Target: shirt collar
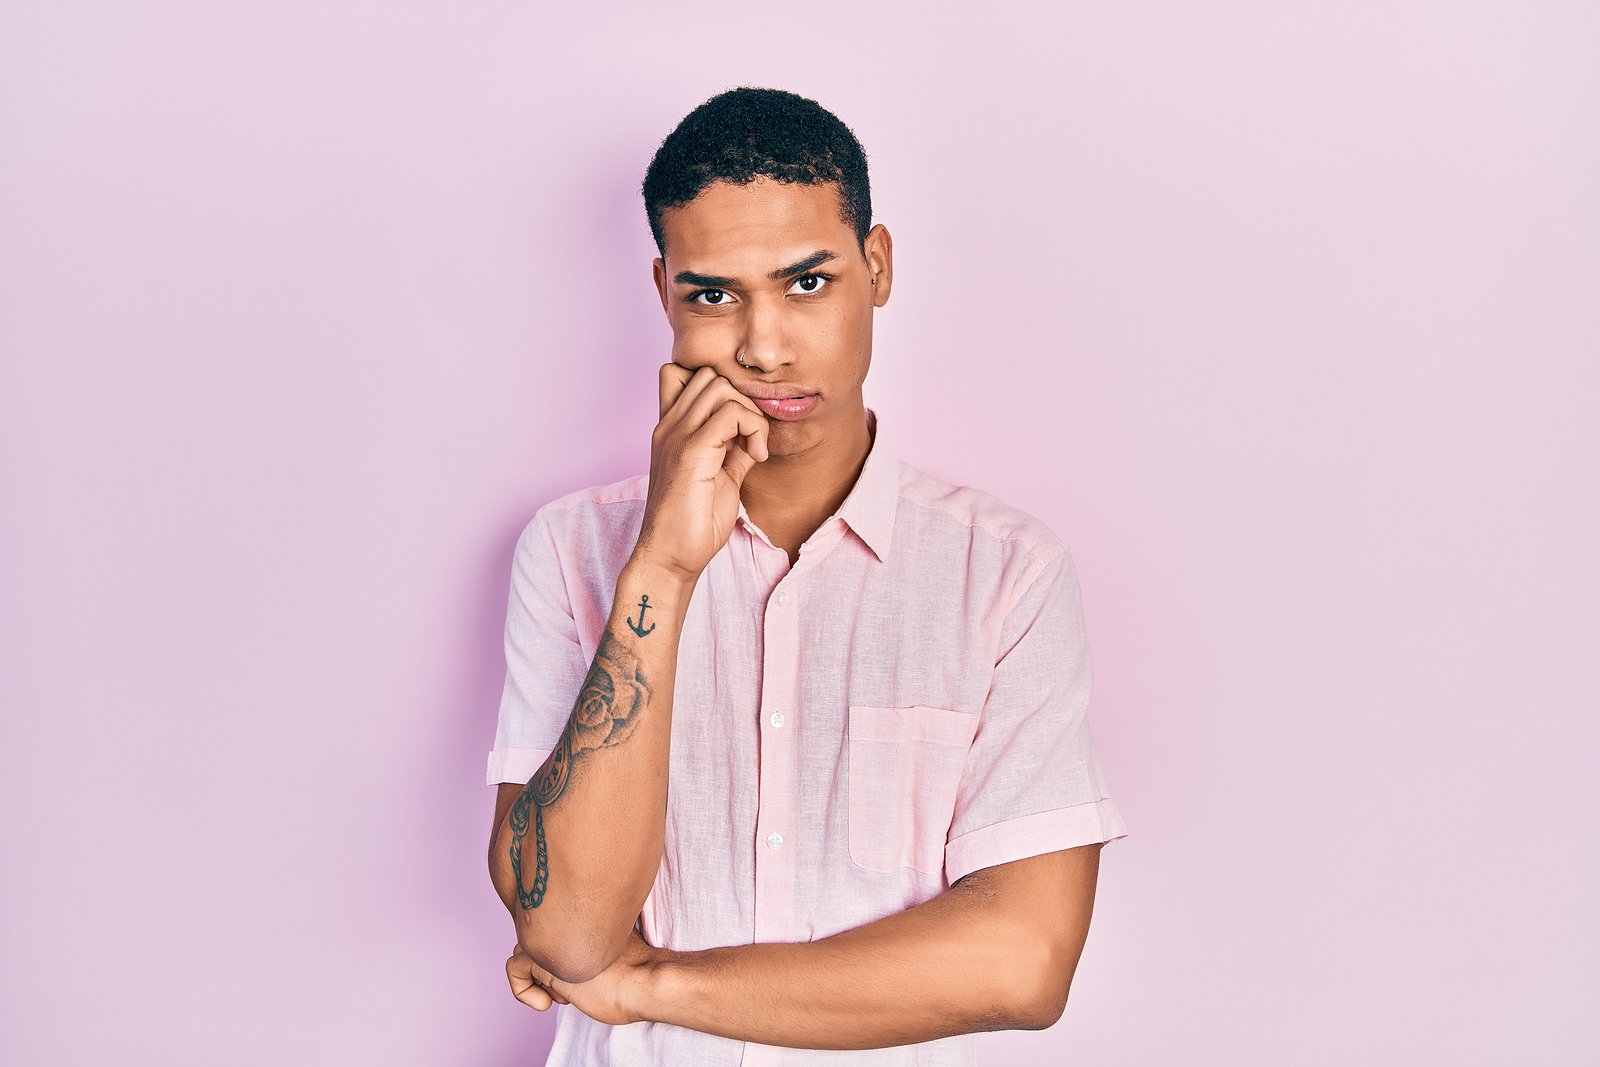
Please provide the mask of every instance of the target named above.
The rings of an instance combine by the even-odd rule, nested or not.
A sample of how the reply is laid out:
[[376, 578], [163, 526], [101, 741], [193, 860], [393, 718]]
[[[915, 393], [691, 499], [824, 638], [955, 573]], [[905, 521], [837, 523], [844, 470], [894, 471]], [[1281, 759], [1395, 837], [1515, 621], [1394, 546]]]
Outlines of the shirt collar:
[[[867, 413], [872, 442], [862, 470], [845, 501], [830, 519], [839, 519], [869, 547], [881, 562], [888, 560], [899, 499], [899, 467], [897, 459], [875, 412], [868, 407]], [[749, 518], [742, 500], [736, 520], [770, 546], [770, 540]]]
[[869, 408], [867, 412], [873, 441], [861, 472], [849, 495], [836, 513], [867, 545], [881, 561], [887, 561], [891, 545], [899, 498], [899, 464], [885, 432], [875, 412]]

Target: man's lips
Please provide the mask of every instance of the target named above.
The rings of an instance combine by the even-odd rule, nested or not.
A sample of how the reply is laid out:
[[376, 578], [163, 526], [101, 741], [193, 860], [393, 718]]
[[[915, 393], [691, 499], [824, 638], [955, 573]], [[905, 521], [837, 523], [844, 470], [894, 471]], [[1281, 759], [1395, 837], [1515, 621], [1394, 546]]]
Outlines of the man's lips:
[[752, 397], [756, 404], [770, 417], [785, 421], [793, 421], [803, 418], [813, 410], [818, 400], [817, 395], [771, 399], [756, 397]]
[[769, 417], [784, 421], [794, 421], [809, 415], [816, 405], [819, 398], [814, 394], [804, 394], [793, 387], [750, 382], [740, 384], [737, 388], [757, 404]]

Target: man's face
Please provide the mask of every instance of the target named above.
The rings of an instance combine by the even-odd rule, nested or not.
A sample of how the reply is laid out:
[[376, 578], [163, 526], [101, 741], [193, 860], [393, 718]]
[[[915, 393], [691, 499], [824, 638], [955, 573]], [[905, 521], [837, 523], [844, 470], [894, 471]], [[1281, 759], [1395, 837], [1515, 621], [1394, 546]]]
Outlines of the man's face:
[[816, 447], [853, 419], [865, 419], [861, 387], [870, 365], [873, 309], [887, 302], [892, 277], [891, 238], [882, 225], [873, 228], [862, 249], [852, 228], [842, 220], [839, 187], [832, 183], [802, 185], [761, 178], [746, 186], [714, 182], [691, 202], [663, 214], [665, 258], [654, 261], [655, 280], [674, 335], [672, 360], [684, 368], [712, 367], [763, 408], [770, 422], [769, 447], [772, 456], [798, 456]]

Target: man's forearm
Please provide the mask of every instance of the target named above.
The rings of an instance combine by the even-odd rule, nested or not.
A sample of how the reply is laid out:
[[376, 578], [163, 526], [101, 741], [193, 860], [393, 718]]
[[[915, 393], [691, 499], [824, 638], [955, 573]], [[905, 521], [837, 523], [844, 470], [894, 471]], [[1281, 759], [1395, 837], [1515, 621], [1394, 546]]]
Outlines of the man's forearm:
[[821, 941], [802, 944], [762, 944], [688, 953], [662, 953], [649, 969], [639, 1010], [643, 1017], [735, 1039], [799, 1048], [860, 1049], [901, 1045], [978, 1031], [1049, 1026], [1060, 1016], [1089, 925], [1099, 858], [1096, 844], [975, 873], [943, 895], [907, 911]]
[[617, 956], [655, 878], [662, 855], [674, 684], [679, 639], [693, 584], [643, 564], [630, 564], [619, 576], [613, 613], [569, 720], [553, 752], [517, 798], [498, 828], [491, 854], [491, 872], [497, 890], [514, 917], [521, 947], [557, 975], [580, 982], [605, 969]]

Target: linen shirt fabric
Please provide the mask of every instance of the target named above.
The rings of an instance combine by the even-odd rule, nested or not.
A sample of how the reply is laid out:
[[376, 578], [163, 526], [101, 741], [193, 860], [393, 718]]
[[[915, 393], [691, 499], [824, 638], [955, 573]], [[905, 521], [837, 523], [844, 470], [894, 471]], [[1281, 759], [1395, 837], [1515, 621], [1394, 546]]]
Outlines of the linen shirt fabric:
[[[795, 565], [741, 511], [734, 532], [701, 574], [681, 634], [674, 698], [664, 856], [640, 919], [648, 943], [680, 952], [761, 942], [803, 942], [827, 937], [921, 904], [979, 868], [1123, 836], [1123, 821], [1109, 798], [1086, 718], [1091, 673], [1076, 577], [1067, 547], [1044, 524], [979, 491], [949, 485], [898, 461], [874, 414], [870, 455], [845, 503], [802, 545]], [[647, 477], [563, 496], [538, 511], [516, 548], [506, 631], [507, 675], [488, 783], [526, 783], [554, 748], [608, 621], [617, 579], [635, 544], [645, 508]], [[610, 1027], [562, 1005], [549, 1063], [563, 1067], [653, 1064], [760, 1067], [767, 1064], [944, 1067], [976, 1064], [976, 1034], [887, 1049], [845, 1052], [788, 1049], [736, 1041], [656, 1022]]]

